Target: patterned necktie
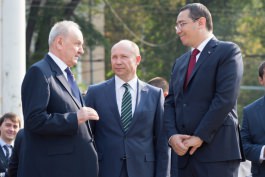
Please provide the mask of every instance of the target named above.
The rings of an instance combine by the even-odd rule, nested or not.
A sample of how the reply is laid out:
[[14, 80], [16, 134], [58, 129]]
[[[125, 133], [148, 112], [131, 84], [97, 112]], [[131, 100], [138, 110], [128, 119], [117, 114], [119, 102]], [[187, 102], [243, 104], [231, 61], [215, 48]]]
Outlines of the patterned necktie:
[[9, 160], [10, 154], [9, 150], [8, 145], [4, 145], [3, 148], [5, 151], [5, 156], [7, 160]]
[[127, 132], [128, 129], [131, 123], [132, 119], [132, 99], [131, 94], [129, 90], [129, 86], [126, 82], [125, 84], [123, 84], [124, 89], [125, 87], [125, 91], [123, 95], [122, 101], [121, 112], [121, 120], [124, 131]]
[[79, 102], [81, 103], [79, 91], [78, 87], [76, 83], [73, 75], [69, 67], [68, 66], [65, 70], [65, 71], [67, 74], [68, 83], [69, 83], [72, 93]]
[[201, 52], [197, 49], [194, 49], [191, 56], [189, 63], [188, 68], [186, 75], [184, 87], [185, 88], [187, 87], [190, 77], [195, 66], [196, 62], [196, 57], [198, 53], [199, 53]]

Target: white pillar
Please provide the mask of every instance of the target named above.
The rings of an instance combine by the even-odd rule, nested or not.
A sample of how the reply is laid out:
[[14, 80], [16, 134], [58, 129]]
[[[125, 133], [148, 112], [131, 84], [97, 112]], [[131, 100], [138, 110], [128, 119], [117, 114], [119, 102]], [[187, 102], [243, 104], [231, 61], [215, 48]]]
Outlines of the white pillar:
[[1, 15], [0, 28], [0, 39], [1, 43], [0, 50], [0, 56], [1, 62], [0, 67], [1, 67], [0, 94], [1, 98], [0, 107], [1, 114], [8, 112], [14, 112], [22, 117], [21, 94], [21, 85], [25, 72], [25, 28], [26, 24], [25, 13], [25, 0], [0, 0]]

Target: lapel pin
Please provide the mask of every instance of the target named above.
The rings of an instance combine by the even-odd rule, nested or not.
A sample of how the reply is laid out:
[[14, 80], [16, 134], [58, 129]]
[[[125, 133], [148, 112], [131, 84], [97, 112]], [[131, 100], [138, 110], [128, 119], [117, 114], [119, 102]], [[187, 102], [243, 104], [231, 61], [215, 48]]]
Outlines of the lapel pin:
[[209, 56], [211, 53], [211, 51], [208, 51]]

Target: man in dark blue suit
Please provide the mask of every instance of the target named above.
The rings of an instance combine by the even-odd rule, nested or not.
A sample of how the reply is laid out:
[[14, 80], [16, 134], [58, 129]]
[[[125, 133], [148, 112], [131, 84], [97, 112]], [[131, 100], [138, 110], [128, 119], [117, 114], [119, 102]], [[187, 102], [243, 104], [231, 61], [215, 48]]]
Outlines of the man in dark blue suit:
[[212, 18], [208, 9], [203, 5], [199, 3], [195, 3], [184, 6], [180, 11], [176, 23], [176, 32], [183, 44], [191, 49], [175, 61], [171, 75], [169, 93], [165, 101], [165, 122], [169, 144], [179, 156], [178, 161], [179, 177], [237, 177], [239, 164], [242, 157], [240, 146], [238, 122], [236, 110], [236, 104], [243, 71], [243, 66], [241, 53], [239, 47], [235, 44], [231, 42], [225, 42], [217, 40], [212, 33], [213, 29]]
[[82, 97], [71, 73], [69, 68], [74, 66], [83, 52], [83, 36], [77, 24], [71, 21], [62, 21], [55, 24], [52, 28], [49, 35], [49, 53], [40, 61], [31, 66], [26, 74], [22, 84], [22, 104], [24, 117], [23, 158], [19, 160], [18, 173], [18, 177], [97, 177], [98, 170], [97, 157], [88, 120], [95, 120], [99, 119], [96, 111], [91, 108], [84, 107]]
[[[265, 175], [265, 135], [265, 98], [264, 96], [245, 107], [243, 111], [243, 119], [241, 131], [241, 135], [243, 144], [244, 151], [247, 159], [251, 161], [251, 172], [253, 177], [264, 177]], [[265, 87], [265, 62], [263, 62], [259, 67], [259, 81], [261, 85]]]
[[141, 58], [138, 46], [134, 42], [127, 40], [122, 40], [114, 45], [111, 50], [111, 59], [112, 69], [116, 76], [100, 84], [90, 86], [85, 97], [86, 105], [95, 109], [99, 113], [100, 120], [94, 123], [93, 128], [97, 150], [99, 158], [99, 177], [165, 177], [168, 172], [168, 151], [167, 141], [163, 131], [163, 110], [164, 99], [162, 90], [139, 80], [136, 74], [137, 66], [140, 64]]

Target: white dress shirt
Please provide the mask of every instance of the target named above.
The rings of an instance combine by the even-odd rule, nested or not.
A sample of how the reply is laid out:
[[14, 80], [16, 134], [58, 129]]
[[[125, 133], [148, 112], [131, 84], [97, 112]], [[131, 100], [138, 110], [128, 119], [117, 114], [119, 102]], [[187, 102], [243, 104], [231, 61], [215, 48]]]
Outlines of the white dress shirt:
[[[197, 49], [201, 52], [197, 54], [196, 57], [196, 62], [197, 62], [200, 55], [202, 51], [210, 40], [215, 36], [212, 34], [202, 42], [197, 48]], [[195, 49], [193, 48], [192, 48], [191, 52]]]
[[[125, 82], [117, 76], [115, 74], [115, 84], [116, 98], [118, 109], [121, 116], [121, 110], [122, 98], [125, 91], [125, 87], [124, 89], [123, 85]], [[129, 90], [131, 94], [132, 98], [132, 115], [134, 114], [136, 102], [137, 92], [137, 82], [138, 78], [136, 77], [134, 78], [128, 82], [127, 82], [129, 85]]]
[[68, 80], [67, 76], [67, 72], [66, 74], [65, 70], [68, 66], [60, 59], [56, 56], [50, 52], [48, 52], [48, 54], [58, 66], [60, 68], [64, 75], [66, 79], [67, 80]]

